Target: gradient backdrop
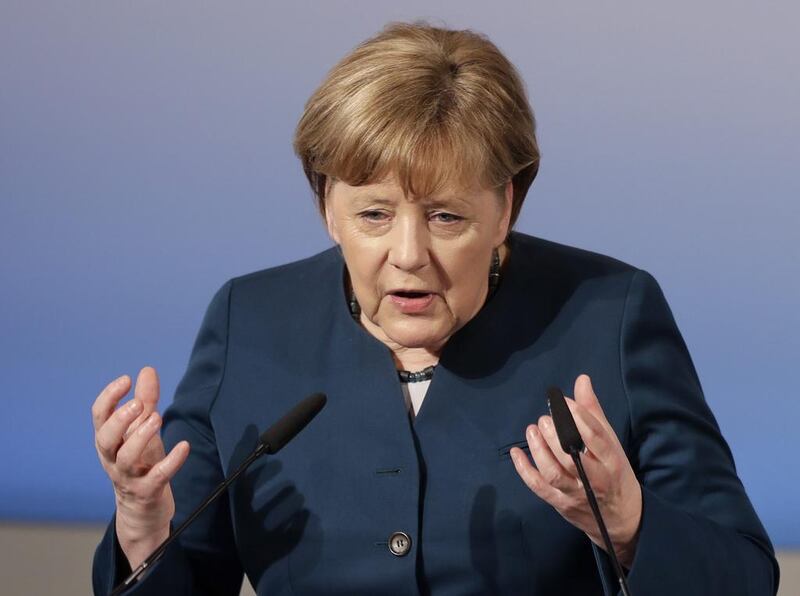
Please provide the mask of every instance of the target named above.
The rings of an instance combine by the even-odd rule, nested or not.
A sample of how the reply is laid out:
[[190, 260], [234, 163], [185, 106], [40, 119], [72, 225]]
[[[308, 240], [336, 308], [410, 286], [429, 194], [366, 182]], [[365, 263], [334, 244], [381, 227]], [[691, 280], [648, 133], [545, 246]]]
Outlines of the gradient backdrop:
[[[790, 0], [778, 2], [477, 2], [328, 2], [54, 2], [3, 0], [0, 4], [0, 433], [0, 519], [106, 521], [114, 498], [94, 452], [89, 406], [107, 381], [151, 363], [161, 372], [164, 402], [168, 402], [184, 367], [205, 306], [217, 287], [232, 276], [310, 255], [329, 245], [291, 145], [292, 132], [306, 99], [337, 59], [388, 21], [421, 18], [486, 32], [523, 72], [538, 120], [544, 160], [517, 229], [615, 256], [651, 271], [662, 284], [695, 360], [708, 399], [733, 450], [743, 480], [775, 543], [782, 547], [800, 547], [800, 489], [797, 455], [800, 259], [798, 159], [800, 155], [799, 4]], [[268, 397], [270, 387], [252, 388]]]

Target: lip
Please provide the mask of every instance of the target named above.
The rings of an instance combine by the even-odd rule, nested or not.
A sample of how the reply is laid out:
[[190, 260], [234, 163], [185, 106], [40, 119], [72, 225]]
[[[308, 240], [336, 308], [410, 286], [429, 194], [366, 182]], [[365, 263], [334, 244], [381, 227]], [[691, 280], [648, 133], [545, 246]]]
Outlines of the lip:
[[423, 312], [432, 304], [436, 294], [432, 293], [425, 293], [418, 297], [408, 297], [398, 296], [396, 292], [425, 292], [422, 290], [397, 289], [387, 294], [391, 303], [395, 305], [403, 314], [415, 314]]
[[426, 288], [399, 287], [395, 287], [387, 291], [386, 294], [409, 293], [427, 293], [436, 293]]

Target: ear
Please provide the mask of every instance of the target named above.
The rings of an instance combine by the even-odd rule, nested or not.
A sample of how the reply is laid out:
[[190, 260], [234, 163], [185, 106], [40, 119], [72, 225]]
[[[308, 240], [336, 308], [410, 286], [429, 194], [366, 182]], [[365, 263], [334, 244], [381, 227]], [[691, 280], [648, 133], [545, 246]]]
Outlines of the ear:
[[335, 185], [331, 183], [326, 191], [324, 210], [327, 230], [330, 237], [337, 245], [340, 244], [339, 236], [333, 212], [334, 211], [333, 202], [333, 190]]
[[498, 225], [498, 231], [497, 229], [498, 238], [495, 244], [497, 246], [505, 241], [510, 231], [510, 222], [513, 203], [513, 187], [512, 180], [510, 179], [505, 183], [501, 215]]

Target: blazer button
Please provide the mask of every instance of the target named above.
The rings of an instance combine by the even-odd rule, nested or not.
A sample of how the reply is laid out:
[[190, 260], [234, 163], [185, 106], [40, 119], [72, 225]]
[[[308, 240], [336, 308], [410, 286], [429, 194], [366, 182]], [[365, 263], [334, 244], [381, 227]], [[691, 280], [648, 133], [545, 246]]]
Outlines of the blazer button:
[[389, 539], [389, 549], [393, 555], [400, 557], [406, 555], [409, 551], [411, 547], [411, 539], [406, 533], [398, 531], [392, 534]]

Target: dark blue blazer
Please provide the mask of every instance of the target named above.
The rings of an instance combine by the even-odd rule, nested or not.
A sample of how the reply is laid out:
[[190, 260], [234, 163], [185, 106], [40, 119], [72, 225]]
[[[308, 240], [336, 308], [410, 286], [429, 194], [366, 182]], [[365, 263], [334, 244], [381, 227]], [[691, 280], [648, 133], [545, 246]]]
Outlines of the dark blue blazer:
[[[343, 291], [344, 263], [336, 247], [303, 261], [237, 278], [224, 285], [211, 302], [198, 336], [187, 371], [164, 418], [163, 435], [168, 450], [182, 438], [191, 441], [191, 455], [172, 483], [179, 523], [255, 446], [259, 433], [306, 395], [320, 390], [328, 395], [328, 406], [300, 435], [276, 456], [262, 458], [176, 542], [130, 593], [237, 595], [245, 572], [259, 595], [320, 594], [539, 594], [613, 595], [617, 588], [606, 555], [521, 483], [508, 456], [511, 446], [525, 447], [524, 427], [546, 412], [545, 388], [556, 383], [570, 395], [576, 376], [587, 372], [643, 486], [644, 506], [638, 548], [628, 579], [634, 595], [774, 595], [779, 576], [771, 545], [736, 474], [731, 454], [703, 397], [698, 377], [661, 291], [651, 275], [609, 258], [516, 233], [511, 236], [511, 254], [498, 290], [477, 315], [448, 341], [416, 422], [410, 422], [389, 350], [352, 320]], [[126, 563], [117, 546], [113, 519], [94, 559], [94, 592], [105, 595], [124, 576]], [[398, 530], [412, 538], [408, 555], [396, 556], [388, 549], [388, 537]]]

